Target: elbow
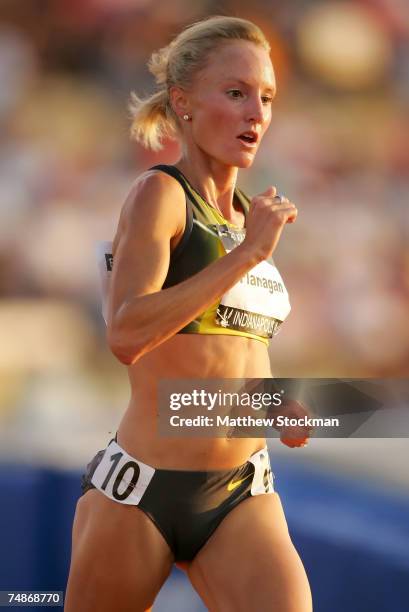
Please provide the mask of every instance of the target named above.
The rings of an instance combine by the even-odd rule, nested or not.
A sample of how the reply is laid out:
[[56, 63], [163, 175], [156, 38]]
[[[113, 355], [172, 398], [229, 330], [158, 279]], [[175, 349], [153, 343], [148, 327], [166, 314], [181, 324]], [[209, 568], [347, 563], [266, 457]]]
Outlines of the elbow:
[[128, 366], [135, 364], [144, 353], [143, 346], [139, 343], [131, 343], [121, 334], [117, 330], [109, 329], [107, 331], [107, 339], [109, 348], [112, 353], [118, 360], [122, 364]]

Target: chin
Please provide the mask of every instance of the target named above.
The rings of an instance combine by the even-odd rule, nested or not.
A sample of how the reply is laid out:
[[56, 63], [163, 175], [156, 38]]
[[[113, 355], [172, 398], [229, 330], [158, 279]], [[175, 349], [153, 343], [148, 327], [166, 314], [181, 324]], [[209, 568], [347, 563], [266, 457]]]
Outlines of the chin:
[[255, 155], [251, 154], [253, 155], [246, 155], [240, 156], [240, 159], [235, 165], [240, 168], [248, 168], [252, 166], [254, 161]]
[[229, 166], [241, 168], [245, 169], [246, 168], [250, 168], [254, 162], [255, 154], [245, 154], [247, 153], [237, 155], [237, 153], [234, 155], [224, 157], [223, 163]]
[[214, 159], [217, 159], [226, 166], [242, 168], [244, 169], [249, 168], [253, 165], [256, 154], [254, 153], [239, 153], [235, 152], [232, 154], [219, 155], [215, 154], [213, 155]]

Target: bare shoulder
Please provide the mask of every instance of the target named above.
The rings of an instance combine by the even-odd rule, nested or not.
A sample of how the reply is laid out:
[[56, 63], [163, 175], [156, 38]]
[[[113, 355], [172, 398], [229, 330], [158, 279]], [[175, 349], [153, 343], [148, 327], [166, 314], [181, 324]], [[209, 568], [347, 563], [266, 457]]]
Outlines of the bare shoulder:
[[125, 231], [132, 230], [138, 226], [144, 225], [154, 234], [158, 232], [165, 233], [170, 239], [183, 233], [185, 222], [186, 208], [184, 191], [180, 183], [171, 176], [159, 170], [146, 170], [134, 182], [122, 207], [117, 230], [113, 243], [112, 252], [115, 253], [121, 234]]
[[186, 222], [186, 207], [184, 190], [176, 180], [162, 172], [150, 171], [141, 175], [134, 183], [122, 208], [118, 226], [112, 248], [113, 264], [108, 297], [107, 324], [109, 332], [114, 332], [117, 315], [128, 301], [137, 297], [160, 291], [166, 278], [169, 268], [171, 252], [183, 234]]

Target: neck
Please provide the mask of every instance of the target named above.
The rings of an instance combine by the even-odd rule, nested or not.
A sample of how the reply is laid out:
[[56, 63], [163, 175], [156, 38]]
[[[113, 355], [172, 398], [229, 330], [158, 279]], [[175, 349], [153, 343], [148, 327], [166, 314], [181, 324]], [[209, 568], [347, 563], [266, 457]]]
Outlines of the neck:
[[218, 210], [225, 218], [229, 219], [233, 217], [235, 211], [234, 206], [234, 191], [237, 178], [238, 167], [227, 166], [216, 162], [203, 161], [204, 158], [194, 159], [183, 156], [175, 165], [186, 177], [189, 181], [194, 189], [212, 206]]

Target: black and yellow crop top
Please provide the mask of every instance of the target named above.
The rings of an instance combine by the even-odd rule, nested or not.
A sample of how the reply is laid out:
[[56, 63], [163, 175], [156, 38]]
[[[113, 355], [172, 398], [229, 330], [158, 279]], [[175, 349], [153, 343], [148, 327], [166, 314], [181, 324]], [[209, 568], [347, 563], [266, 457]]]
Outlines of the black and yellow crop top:
[[[187, 333], [237, 335], [256, 339], [268, 345], [268, 339], [276, 334], [280, 325], [290, 312], [288, 294], [283, 281], [271, 257], [261, 262], [252, 269], [218, 300], [177, 333]], [[192, 186], [179, 169], [168, 165], [156, 165], [149, 170], [160, 170], [174, 177], [182, 186], [186, 195], [186, 226], [182, 238], [171, 255], [169, 269], [163, 288], [171, 287], [192, 276], [237, 246], [245, 238], [245, 229], [238, 228], [225, 219], [214, 207], [210, 206]], [[250, 200], [241, 190], [236, 187], [235, 194], [243, 209], [245, 216], [248, 212]]]

